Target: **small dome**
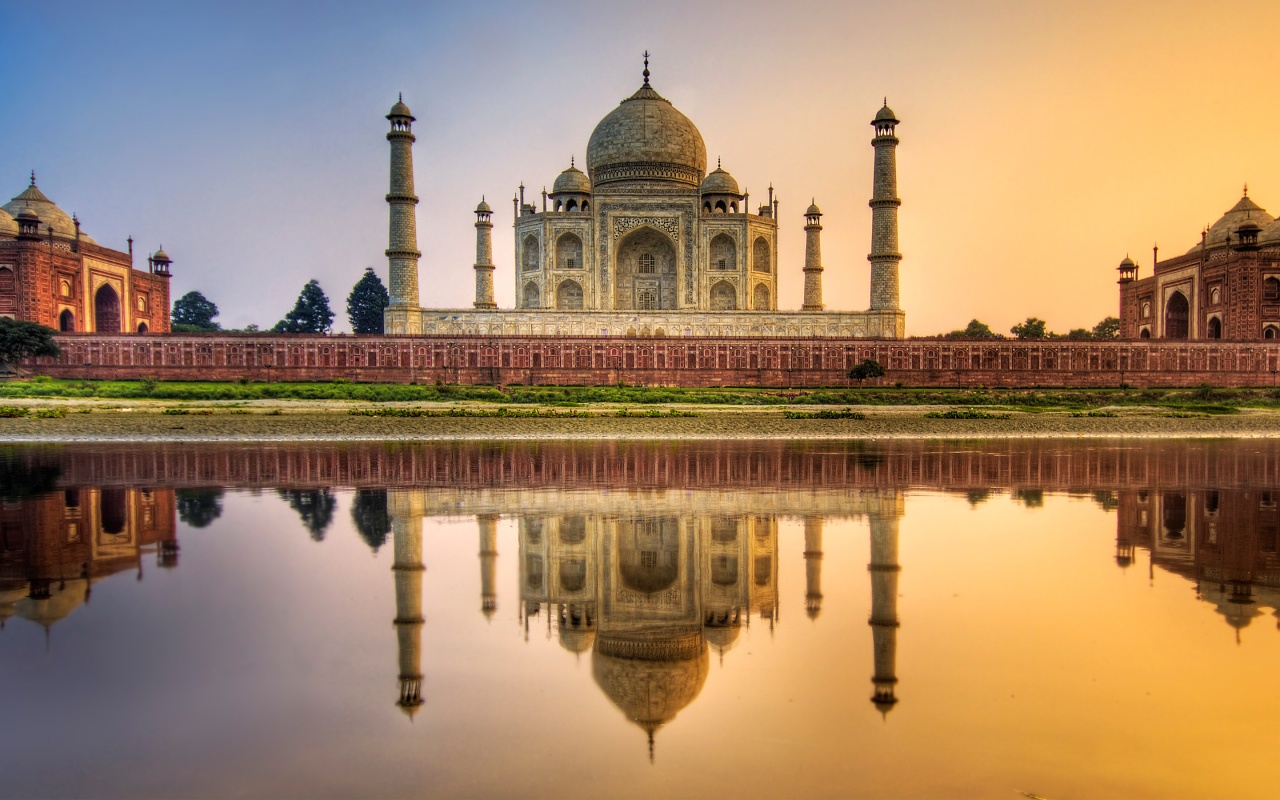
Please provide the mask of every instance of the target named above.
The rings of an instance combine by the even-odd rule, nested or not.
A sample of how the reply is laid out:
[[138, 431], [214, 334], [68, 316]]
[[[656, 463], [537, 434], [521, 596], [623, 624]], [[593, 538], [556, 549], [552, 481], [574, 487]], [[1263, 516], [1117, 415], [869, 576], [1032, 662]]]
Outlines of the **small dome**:
[[571, 165], [558, 176], [554, 182], [552, 189], [552, 194], [590, 194], [592, 189], [591, 182], [585, 173]]
[[875, 116], [875, 122], [890, 122], [896, 125], [899, 121], [893, 111], [888, 107], [886, 102]]
[[1120, 263], [1120, 268], [1130, 268], [1135, 266], [1135, 262], [1129, 257], [1127, 255]]
[[[1229, 244], [1232, 237], [1244, 223], [1248, 222], [1265, 228], [1276, 220], [1271, 215], [1245, 195], [1217, 221], [1209, 228], [1205, 237], [1205, 245], [1210, 248]], [[1189, 249], [1188, 253], [1195, 253], [1200, 249], [1198, 244]]]
[[387, 118], [396, 117], [406, 117], [412, 120], [414, 119], [408, 106], [404, 103], [401, 97], [391, 108]]
[[[47, 236], [51, 229], [55, 237], [73, 239], [76, 235], [76, 226], [72, 218], [63, 211], [36, 186], [34, 181], [20, 194], [3, 206], [3, 210], [15, 218], [20, 217], [23, 212], [28, 210], [35, 214], [40, 220], [39, 234]], [[81, 230], [80, 237], [82, 242], [95, 243], [93, 239]]]
[[564, 649], [574, 653], [584, 653], [591, 649], [595, 639], [595, 633], [594, 629], [563, 626], [559, 630], [559, 643]]
[[167, 262], [172, 261], [162, 247], [156, 251], [152, 257], [154, 261], [163, 261]]
[[0, 208], [0, 235], [16, 235], [19, 229], [16, 220], [7, 212]]
[[805, 213], [806, 216], [810, 216], [821, 215], [821, 212], [819, 208], [816, 204], [816, 202], [811, 202], [811, 204], [808, 208]]
[[702, 182], [700, 190], [702, 194], [726, 194], [737, 195], [741, 194], [737, 183], [730, 173], [718, 166]]
[[492, 213], [492, 209], [482, 197], [482, 200], [475, 210], [476, 213]]

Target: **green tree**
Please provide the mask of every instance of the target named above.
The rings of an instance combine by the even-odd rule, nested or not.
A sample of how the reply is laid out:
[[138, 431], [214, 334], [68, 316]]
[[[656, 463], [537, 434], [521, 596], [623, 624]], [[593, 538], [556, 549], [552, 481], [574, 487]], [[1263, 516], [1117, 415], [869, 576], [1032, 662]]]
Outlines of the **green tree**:
[[1015, 325], [1011, 328], [1011, 332], [1019, 339], [1042, 339], [1049, 338], [1050, 334], [1047, 330], [1047, 326], [1045, 321], [1034, 317], [1028, 317], [1024, 323]]
[[303, 288], [293, 309], [272, 328], [275, 333], [325, 333], [331, 328], [334, 315], [330, 308], [328, 299], [317, 281], [312, 279]]
[[19, 361], [31, 357], [56, 357], [62, 352], [54, 339], [55, 331], [51, 328], [32, 322], [16, 320], [0, 316], [0, 368], [7, 367], [16, 372]]
[[304, 526], [309, 532], [313, 540], [318, 542], [323, 541], [326, 530], [332, 521], [337, 502], [335, 495], [327, 489], [312, 489], [308, 490], [279, 490], [280, 496], [287, 501], [291, 508], [298, 513]]
[[367, 267], [364, 274], [353, 287], [347, 299], [347, 314], [354, 334], [382, 334], [384, 330], [383, 310], [389, 305], [389, 293], [371, 267]]
[[1114, 339], [1119, 337], [1120, 327], [1120, 321], [1117, 317], [1109, 316], [1099, 322], [1092, 330], [1093, 337], [1100, 339]]
[[860, 385], [864, 380], [882, 377], [886, 374], [884, 367], [873, 359], [865, 359], [850, 370], [848, 377], [858, 381]]
[[199, 291], [190, 291], [174, 302], [171, 318], [173, 332], [187, 332], [216, 331], [220, 329], [220, 325], [212, 320], [219, 314], [219, 308]]
[[388, 492], [384, 489], [357, 489], [354, 496], [351, 511], [352, 520], [358, 534], [376, 552], [386, 541], [391, 529], [391, 524], [388, 512]]
[[1064, 337], [1070, 340], [1084, 340], [1093, 339], [1094, 335], [1091, 330], [1083, 328], [1077, 328], [1075, 329], [1071, 329]]
[[218, 488], [175, 489], [176, 510], [179, 520], [194, 528], [204, 528], [221, 516], [224, 491]]
[[991, 339], [998, 338], [988, 325], [976, 319], [972, 319], [964, 329], [955, 330], [945, 334], [945, 338], [958, 339]]

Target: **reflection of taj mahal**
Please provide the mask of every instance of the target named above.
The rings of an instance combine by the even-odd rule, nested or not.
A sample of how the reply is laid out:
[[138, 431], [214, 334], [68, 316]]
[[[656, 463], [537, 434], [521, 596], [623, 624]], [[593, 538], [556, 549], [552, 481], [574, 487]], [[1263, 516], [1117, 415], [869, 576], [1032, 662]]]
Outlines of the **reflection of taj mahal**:
[[391, 150], [390, 221], [390, 304], [385, 316], [387, 333], [677, 336], [681, 335], [903, 337], [904, 315], [899, 306], [896, 174], [896, 115], [885, 105], [875, 116], [870, 310], [864, 312], [830, 311], [822, 292], [821, 212], [815, 203], [805, 211], [804, 304], [798, 312], [779, 312], [777, 302], [781, 265], [778, 257], [779, 201], [772, 186], [753, 212], [748, 191], [718, 163], [710, 172], [706, 148], [697, 126], [652, 87], [646, 54], [642, 85], [599, 121], [587, 143], [584, 173], [573, 158], [538, 204], [527, 200], [523, 184], [514, 198], [516, 311], [499, 311], [495, 304], [491, 237], [493, 208], [483, 199], [477, 207], [474, 310], [420, 309], [412, 150], [414, 117], [402, 100], [389, 113]]
[[409, 490], [391, 492], [388, 500], [395, 543], [396, 626], [399, 645], [399, 705], [412, 716], [424, 702], [421, 663], [422, 524], [426, 516], [474, 511], [478, 525], [482, 612], [489, 618], [497, 611], [496, 571], [498, 518], [513, 515], [518, 521], [520, 618], [527, 633], [533, 619], [543, 616], [565, 650], [590, 655], [595, 683], [624, 716], [646, 732], [652, 750], [655, 732], [696, 699], [706, 679], [712, 649], [722, 661], [754, 618], [771, 627], [780, 623], [778, 517], [803, 517], [807, 616], [820, 617], [824, 519], [866, 516], [871, 524], [872, 626], [874, 652], [873, 703], [884, 714], [896, 704], [897, 524], [904, 499], [897, 491], [844, 495], [820, 517], [803, 513], [812, 498], [798, 492], [773, 497], [752, 492], [698, 493], [695, 501], [685, 497], [592, 496], [590, 507], [570, 494], [540, 492], [534, 501], [524, 492], [473, 494], [460, 510], [456, 494]]

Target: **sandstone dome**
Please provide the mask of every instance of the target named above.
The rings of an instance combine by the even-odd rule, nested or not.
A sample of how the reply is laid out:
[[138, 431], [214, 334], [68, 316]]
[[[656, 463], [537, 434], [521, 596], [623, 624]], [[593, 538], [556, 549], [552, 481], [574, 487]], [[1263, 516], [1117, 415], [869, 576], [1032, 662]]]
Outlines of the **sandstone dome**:
[[705, 145], [699, 131], [691, 121], [651, 87], [646, 77], [644, 85], [603, 118], [591, 134], [587, 150], [587, 164], [593, 186], [624, 181], [668, 181], [697, 188], [706, 170], [707, 162]]
[[5, 235], [16, 236], [19, 229], [16, 221], [13, 216], [6, 211], [0, 208], [0, 235]]
[[[1229, 244], [1232, 236], [1246, 220], [1266, 229], [1276, 219], [1249, 198], [1246, 194], [1230, 209], [1210, 227], [1205, 238], [1205, 243], [1209, 248]], [[1188, 254], [1197, 252], [1201, 246], [1197, 244], [1189, 250]]]
[[555, 179], [552, 189], [552, 194], [589, 194], [591, 190], [591, 182], [585, 173], [572, 165], [564, 171]]
[[[40, 221], [39, 233], [46, 237], [51, 229], [56, 237], [71, 239], [76, 238], [75, 224], [70, 216], [63, 211], [36, 186], [34, 180], [24, 191], [2, 207], [7, 214], [15, 218], [21, 213], [28, 209], [37, 215]], [[82, 242], [94, 243], [96, 242], [81, 230], [80, 237]]]

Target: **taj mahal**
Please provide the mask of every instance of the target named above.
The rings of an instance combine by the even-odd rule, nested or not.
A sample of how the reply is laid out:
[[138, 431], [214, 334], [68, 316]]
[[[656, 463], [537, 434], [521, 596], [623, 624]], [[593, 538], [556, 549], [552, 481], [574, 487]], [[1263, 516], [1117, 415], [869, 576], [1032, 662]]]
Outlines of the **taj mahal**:
[[874, 117], [874, 163], [870, 306], [866, 311], [832, 310], [823, 300], [820, 234], [822, 214], [815, 201], [804, 213], [805, 250], [803, 306], [796, 311], [778, 309], [780, 221], [773, 186], [753, 213], [749, 196], [719, 163], [710, 173], [704, 141], [696, 125], [651, 85], [647, 51], [642, 85], [599, 121], [588, 139], [584, 173], [573, 158], [538, 204], [526, 198], [523, 184], [513, 198], [515, 309], [498, 309], [494, 299], [493, 209], [483, 198], [476, 208], [475, 301], [469, 310], [421, 307], [412, 146], [414, 117], [402, 97], [389, 111], [390, 164], [389, 294], [384, 327], [388, 334], [457, 335], [546, 335], [903, 338], [906, 317], [899, 303], [896, 174], [897, 118], [886, 103]]

